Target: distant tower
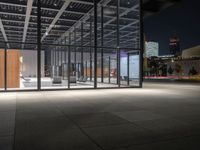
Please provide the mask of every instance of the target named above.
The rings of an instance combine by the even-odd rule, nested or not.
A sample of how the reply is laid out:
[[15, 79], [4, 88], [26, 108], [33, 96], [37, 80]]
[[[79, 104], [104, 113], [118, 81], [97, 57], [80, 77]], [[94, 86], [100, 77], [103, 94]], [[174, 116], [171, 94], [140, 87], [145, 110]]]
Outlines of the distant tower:
[[172, 36], [169, 40], [170, 40], [169, 46], [170, 52], [170, 54], [175, 55], [179, 55], [180, 53], [180, 38], [179, 40], [178, 36], [174, 35], [176, 36]]

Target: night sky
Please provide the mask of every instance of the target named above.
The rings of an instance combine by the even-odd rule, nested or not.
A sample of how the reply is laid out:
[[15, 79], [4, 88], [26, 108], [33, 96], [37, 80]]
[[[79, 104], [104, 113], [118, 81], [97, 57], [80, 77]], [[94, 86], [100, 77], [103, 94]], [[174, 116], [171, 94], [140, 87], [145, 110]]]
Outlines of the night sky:
[[144, 23], [144, 28], [146, 39], [149, 41], [155, 41], [159, 42], [159, 54], [162, 55], [169, 54], [169, 38], [174, 35], [177, 35], [180, 39], [181, 50], [195, 46], [200, 45], [200, 0], [181, 0], [183, 1], [179, 3], [164, 10], [159, 13], [149, 17], [145, 18]]

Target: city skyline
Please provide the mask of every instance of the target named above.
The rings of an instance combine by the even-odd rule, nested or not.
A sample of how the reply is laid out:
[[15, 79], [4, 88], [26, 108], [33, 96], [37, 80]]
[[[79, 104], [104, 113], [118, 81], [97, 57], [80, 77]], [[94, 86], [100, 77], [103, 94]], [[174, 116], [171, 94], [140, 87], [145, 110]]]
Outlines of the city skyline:
[[198, 37], [199, 37], [200, 33], [198, 26], [200, 24], [200, 20], [197, 18], [200, 18], [200, 14], [196, 12], [198, 12], [198, 6], [200, 5], [200, 1], [190, 0], [182, 0], [182, 1], [154, 15], [148, 17], [144, 19], [144, 30], [145, 36], [148, 41], [154, 41], [158, 42], [160, 46], [159, 53], [161, 55], [169, 54], [170, 53], [169, 46], [169, 38], [175, 35], [179, 37], [180, 39], [180, 44], [181, 50], [182, 50], [199, 45], [200, 45], [200, 41]]

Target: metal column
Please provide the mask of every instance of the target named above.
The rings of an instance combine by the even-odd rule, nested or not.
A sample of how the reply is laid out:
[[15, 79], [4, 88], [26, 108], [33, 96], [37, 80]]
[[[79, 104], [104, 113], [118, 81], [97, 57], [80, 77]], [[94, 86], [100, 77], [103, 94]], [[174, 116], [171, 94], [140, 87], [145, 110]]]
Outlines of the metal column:
[[111, 70], [110, 72], [111, 66], [110, 68], [111, 64], [110, 66], [111, 60], [110, 55], [109, 57], [109, 68], [108, 66], [109, 72], [109, 84], [111, 82], [110, 77], [110, 76]]
[[[104, 8], [105, 7], [101, 6], [101, 45], [103, 48], [104, 44], [104, 24], [103, 26], [104, 20]], [[104, 67], [103, 54], [104, 56], [103, 51], [105, 49], [101, 48], [101, 81], [103, 84], [104, 80]]]
[[41, 90], [41, 0], [38, 0], [37, 5], [37, 90]]
[[68, 88], [70, 88], [70, 73], [71, 69], [70, 71], [71, 61], [71, 46], [70, 48], [71, 40], [71, 33], [69, 33], [69, 41], [68, 54]]
[[92, 16], [90, 16], [90, 81], [92, 81]]
[[120, 0], [117, 0], [117, 83], [120, 88], [120, 39], [119, 35], [120, 37], [119, 28], [120, 26], [119, 25], [120, 21], [119, 23], [119, 14]]
[[94, 87], [96, 90], [97, 86], [97, 1], [95, 0], [93, 0], [94, 4]]
[[[67, 63], [67, 47], [65, 46], [65, 54], [64, 52], [65, 56], [64, 57], [65, 63]], [[65, 39], [65, 45], [68, 45], [67, 44], [67, 40], [66, 35], [64, 39]]]
[[131, 54], [127, 53], [127, 85], [129, 86], [130, 83], [129, 80], [130, 77], [129, 76], [130, 71], [129, 70], [129, 66], [130, 62], [129, 64], [130, 58], [129, 60], [130, 55]]
[[77, 68], [76, 64], [77, 64], [76, 60], [77, 62], [76, 57], [76, 48], [77, 50], [76, 43], [76, 28], [74, 26], [74, 46], [75, 44], [74, 51], [74, 57], [75, 71], [75, 75], [76, 77]]
[[83, 22], [81, 22], [81, 76], [84, 76], [84, 65], [83, 62], [84, 64], [83, 59]]
[[140, 13], [140, 54], [139, 52], [140, 56], [140, 81], [139, 86], [142, 87], [143, 77], [143, 57], [144, 43], [143, 27], [143, 20], [142, 5], [142, 0], [140, 0], [140, 5], [139, 3], [140, 9], [139, 7]]
[[5, 42], [4, 56], [4, 89], [7, 90], [7, 45]]

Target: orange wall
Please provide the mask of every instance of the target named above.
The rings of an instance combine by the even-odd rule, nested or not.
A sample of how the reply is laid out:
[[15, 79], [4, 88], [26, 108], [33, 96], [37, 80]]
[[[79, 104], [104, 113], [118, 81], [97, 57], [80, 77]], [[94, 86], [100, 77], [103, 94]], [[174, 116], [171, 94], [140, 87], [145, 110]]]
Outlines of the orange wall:
[[[7, 88], [19, 88], [20, 84], [20, 50], [13, 49], [9, 49], [8, 51], [7, 49]], [[4, 87], [4, 50], [1, 49], [0, 52], [0, 81], [1, 79], [0, 83], [0, 86], [1, 88]]]
[[0, 49], [0, 88], [4, 88], [4, 50]]

